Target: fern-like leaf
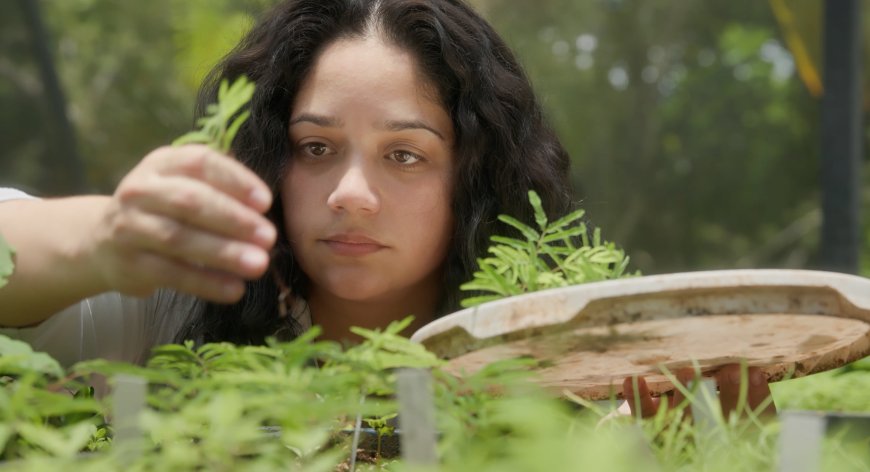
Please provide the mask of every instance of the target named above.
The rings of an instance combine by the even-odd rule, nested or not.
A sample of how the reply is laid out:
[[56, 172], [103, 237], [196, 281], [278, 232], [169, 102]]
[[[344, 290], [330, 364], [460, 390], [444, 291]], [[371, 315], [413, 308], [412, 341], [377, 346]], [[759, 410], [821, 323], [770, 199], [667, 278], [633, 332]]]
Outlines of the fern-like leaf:
[[543, 210], [541, 198], [533, 191], [529, 191], [528, 197], [533, 210], [537, 230], [511, 216], [501, 214], [498, 219], [518, 231], [526, 240], [497, 235], [490, 238], [493, 244], [488, 250], [490, 257], [478, 259], [479, 270], [474, 273], [474, 278], [460, 287], [463, 291], [476, 292], [476, 295], [462, 300], [462, 306], [469, 307], [508, 296], [544, 289], [638, 275], [625, 273], [630, 259], [612, 243], [603, 241], [599, 227], [593, 230], [591, 238], [587, 227], [582, 220], [585, 213], [581, 208], [551, 222]]

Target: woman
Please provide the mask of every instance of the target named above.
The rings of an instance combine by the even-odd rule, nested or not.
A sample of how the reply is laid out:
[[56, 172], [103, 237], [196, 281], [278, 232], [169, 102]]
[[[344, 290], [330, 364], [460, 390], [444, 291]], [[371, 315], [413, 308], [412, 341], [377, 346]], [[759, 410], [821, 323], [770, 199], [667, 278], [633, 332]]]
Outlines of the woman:
[[[458, 306], [458, 285], [469, 279], [493, 232], [498, 230], [496, 215], [509, 214], [531, 223], [526, 191], [536, 188], [549, 215], [559, 216], [569, 211], [568, 156], [545, 120], [530, 85], [515, 57], [489, 25], [460, 0], [287, 0], [268, 13], [210, 75], [200, 96], [200, 110], [214, 99], [219, 81], [245, 75], [257, 84], [248, 119], [233, 142], [233, 159], [202, 147], [161, 148], [149, 155], [122, 180], [114, 195], [40, 201], [13, 201], [0, 205], [0, 231], [18, 251], [17, 270], [0, 294], [0, 325], [35, 327], [15, 333], [44, 348], [67, 346], [67, 362], [92, 355], [140, 360], [154, 343], [187, 339], [260, 344], [267, 335], [290, 339], [312, 323], [322, 326], [324, 339], [346, 340], [349, 326], [380, 327], [413, 313], [411, 330]], [[279, 286], [287, 283], [293, 295], [292, 316], [280, 317]]]
[[[0, 207], [0, 230], [18, 251], [17, 271], [0, 294], [0, 322], [7, 326], [29, 326], [43, 321], [65, 307], [106, 291], [146, 298], [160, 288], [171, 289], [138, 303], [146, 317], [190, 317], [171, 338], [256, 343], [275, 333], [290, 338], [306, 325], [304, 316], [279, 318], [278, 287], [268, 268], [269, 259], [295, 295], [309, 303], [312, 321], [324, 328], [325, 338], [342, 339], [348, 325], [379, 326], [414, 313], [418, 326], [458, 306], [458, 285], [469, 279], [497, 224], [496, 216], [504, 212], [530, 221], [526, 191], [538, 188], [550, 215], [564, 214], [569, 208], [568, 157], [544, 118], [523, 71], [507, 47], [487, 23], [461, 1], [285, 1], [266, 14], [205, 82], [198, 107], [214, 101], [219, 81], [245, 75], [256, 83], [250, 118], [237, 134], [232, 150], [235, 160], [201, 147], [160, 148], [148, 156], [122, 180], [114, 195], [40, 201], [10, 201]], [[167, 309], [170, 291], [193, 295], [197, 301], [182, 300], [177, 310]]]

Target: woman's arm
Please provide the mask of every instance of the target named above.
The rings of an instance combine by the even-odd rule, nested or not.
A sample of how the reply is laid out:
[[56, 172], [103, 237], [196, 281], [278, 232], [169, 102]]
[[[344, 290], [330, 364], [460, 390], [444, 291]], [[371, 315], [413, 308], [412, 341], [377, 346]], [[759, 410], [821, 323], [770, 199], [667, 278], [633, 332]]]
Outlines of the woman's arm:
[[15, 269], [6, 286], [0, 289], [0, 326], [19, 327], [37, 324], [53, 314], [74, 303], [87, 297], [111, 289], [100, 277], [86, 244], [109, 203], [109, 197], [89, 196], [49, 200], [16, 200], [0, 203], [0, 233], [16, 251]]
[[0, 203], [0, 232], [16, 251], [16, 266], [8, 284], [0, 290], [0, 326], [15, 327], [37, 324], [63, 308], [92, 295], [107, 291], [116, 291], [135, 296], [146, 296], [162, 286], [217, 302], [234, 302], [243, 295], [244, 280], [260, 277], [268, 265], [268, 249], [275, 243], [275, 227], [262, 215], [272, 203], [270, 190], [255, 174], [237, 161], [202, 145], [156, 149], [126, 176], [112, 196], [75, 197], [40, 201], [18, 200]]

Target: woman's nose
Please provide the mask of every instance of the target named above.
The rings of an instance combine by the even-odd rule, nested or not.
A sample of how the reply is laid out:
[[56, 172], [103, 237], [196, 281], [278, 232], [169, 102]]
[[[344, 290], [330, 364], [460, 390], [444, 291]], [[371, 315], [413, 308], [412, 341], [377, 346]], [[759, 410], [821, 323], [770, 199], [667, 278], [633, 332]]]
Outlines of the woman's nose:
[[352, 163], [343, 170], [335, 187], [328, 198], [327, 203], [331, 210], [338, 211], [376, 213], [380, 207], [380, 198], [373, 183], [360, 164]]

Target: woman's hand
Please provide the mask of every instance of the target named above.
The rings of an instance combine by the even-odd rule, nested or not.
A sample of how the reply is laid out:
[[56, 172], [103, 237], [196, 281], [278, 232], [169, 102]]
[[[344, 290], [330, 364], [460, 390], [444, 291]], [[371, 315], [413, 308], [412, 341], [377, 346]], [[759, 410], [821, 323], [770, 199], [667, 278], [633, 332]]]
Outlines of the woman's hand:
[[[756, 410], [772, 395], [764, 375], [758, 367], [749, 367], [747, 377], [748, 385], [741, 386], [741, 368], [739, 364], [730, 364], [721, 367], [714, 376], [719, 388], [719, 401], [721, 405], [723, 416], [727, 419], [733, 411], [737, 409], [740, 396], [741, 388], [746, 388], [746, 408], [763, 416], [776, 414], [775, 406], [771, 400], [761, 412]], [[645, 418], [655, 415], [663, 399], [667, 399], [669, 408], [673, 408], [683, 402], [685, 398], [680, 389], [675, 388], [671, 394], [657, 398], [652, 397], [643, 377], [638, 377], [637, 382], [637, 398], [635, 394], [634, 383], [631, 378], [625, 378], [623, 385], [623, 392], [631, 414], [637, 415], [636, 407], [640, 407], [640, 416]], [[686, 369], [676, 372], [677, 379], [686, 389], [694, 377], [693, 369]], [[639, 400], [635, 406], [635, 397]]]
[[162, 286], [217, 302], [229, 303], [240, 299], [244, 291], [244, 280], [259, 278], [269, 265], [268, 252], [275, 242], [276, 228], [263, 214], [271, 205], [272, 197], [268, 187], [249, 169], [234, 159], [201, 145], [159, 148], [148, 155], [124, 178], [102, 212], [90, 245], [95, 269], [107, 287], [130, 295], [145, 296]]

